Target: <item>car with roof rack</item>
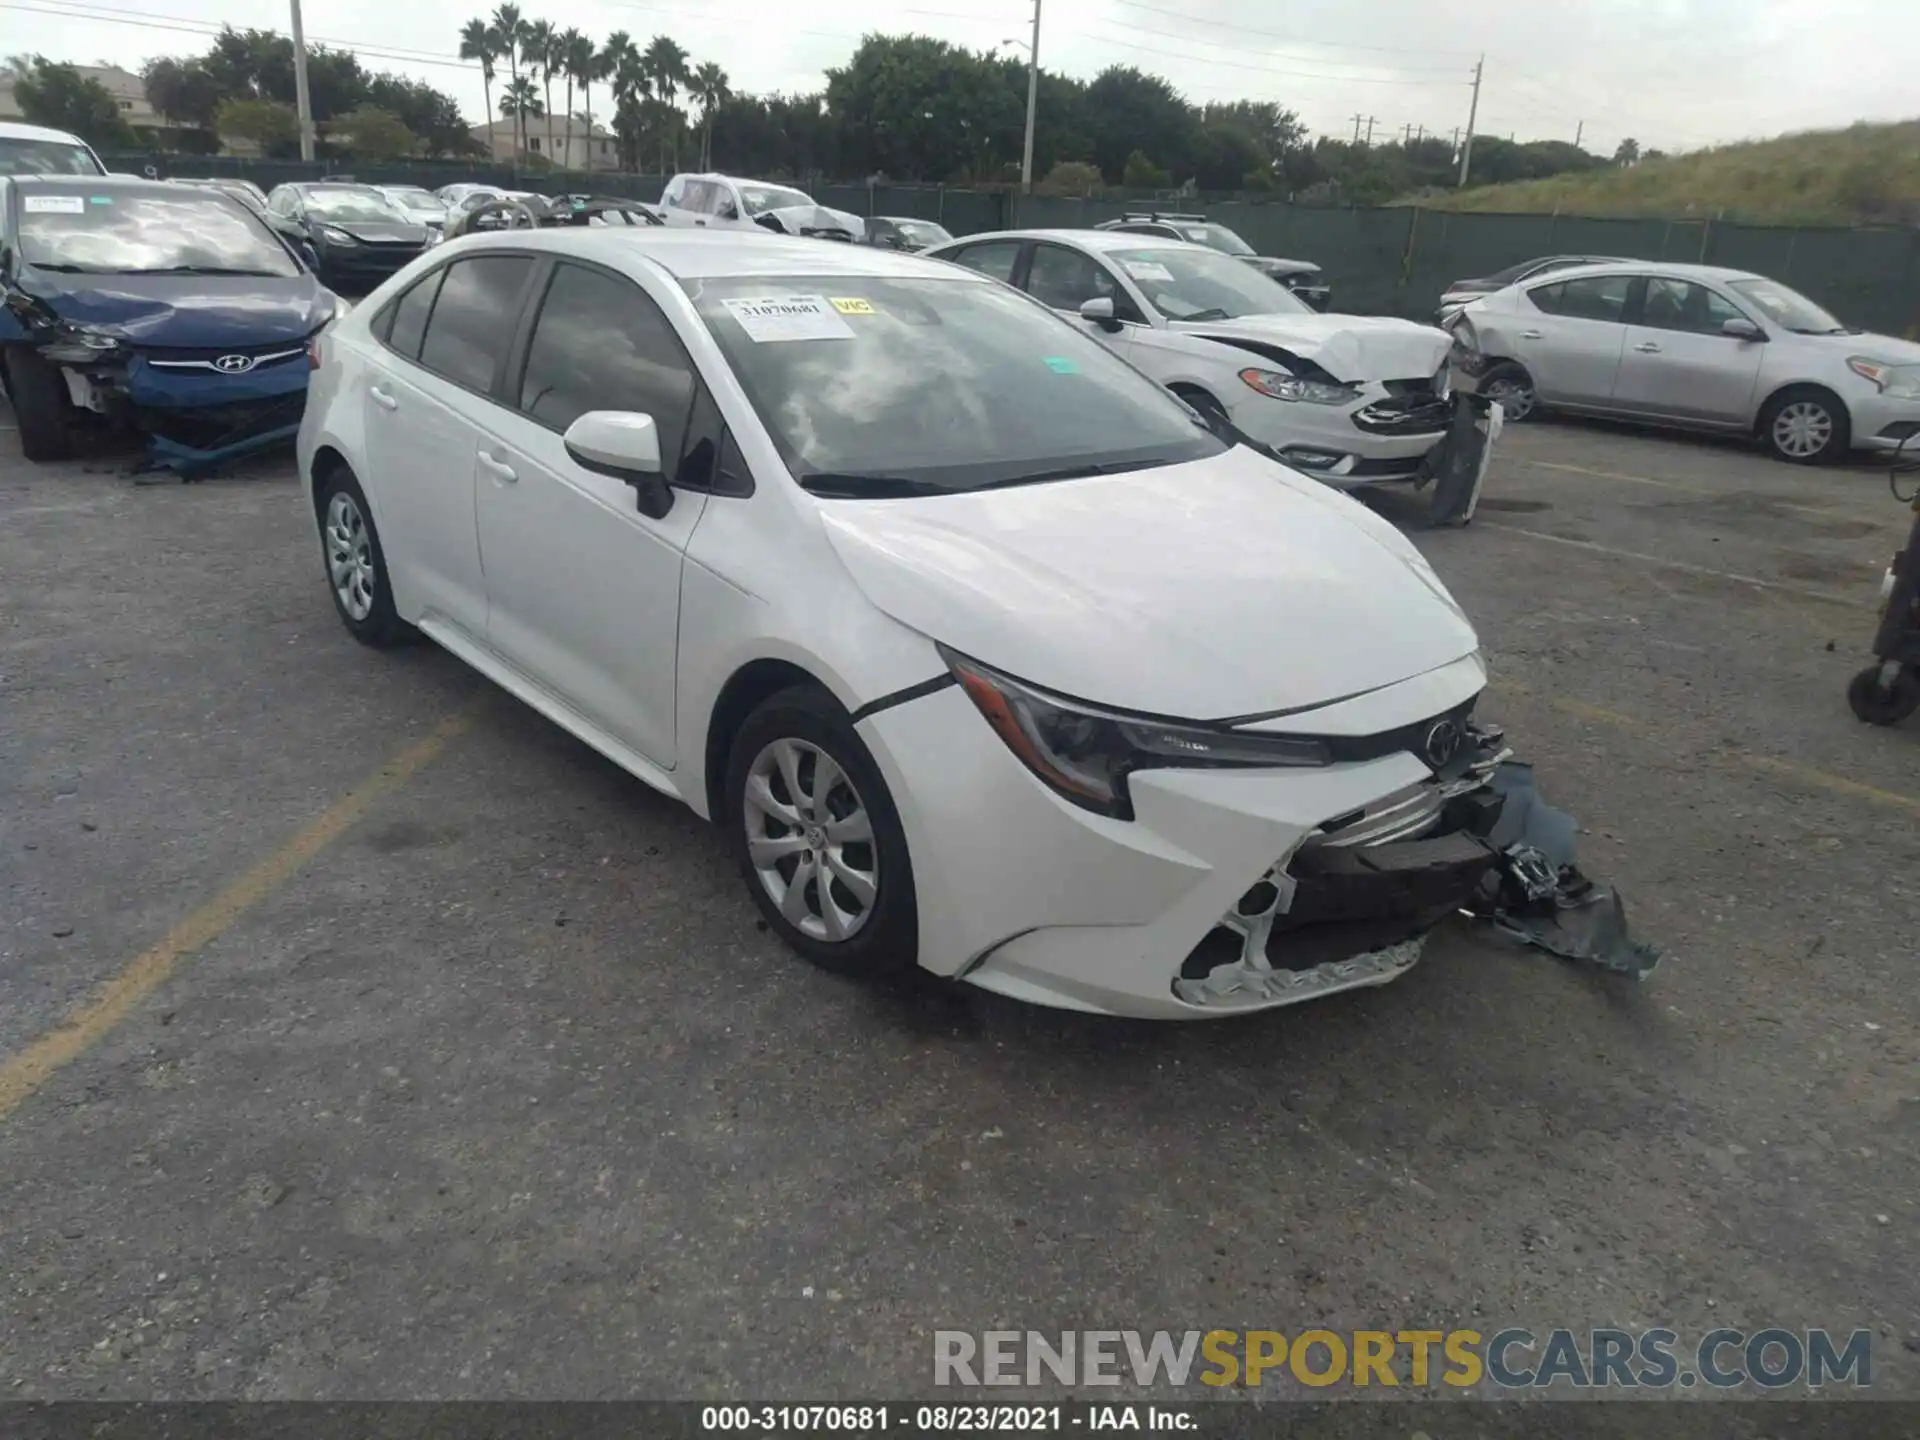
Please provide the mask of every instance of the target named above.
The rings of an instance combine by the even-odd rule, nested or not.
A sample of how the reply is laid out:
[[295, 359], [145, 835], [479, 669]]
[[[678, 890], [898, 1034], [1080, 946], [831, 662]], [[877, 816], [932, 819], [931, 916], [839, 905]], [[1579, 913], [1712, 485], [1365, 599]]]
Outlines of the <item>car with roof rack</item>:
[[1094, 228], [1172, 239], [1203, 245], [1244, 261], [1285, 286], [1313, 309], [1327, 311], [1331, 304], [1331, 287], [1319, 265], [1309, 261], [1259, 255], [1241, 236], [1228, 227], [1199, 214], [1148, 211], [1127, 213], [1118, 219], [1104, 222]]

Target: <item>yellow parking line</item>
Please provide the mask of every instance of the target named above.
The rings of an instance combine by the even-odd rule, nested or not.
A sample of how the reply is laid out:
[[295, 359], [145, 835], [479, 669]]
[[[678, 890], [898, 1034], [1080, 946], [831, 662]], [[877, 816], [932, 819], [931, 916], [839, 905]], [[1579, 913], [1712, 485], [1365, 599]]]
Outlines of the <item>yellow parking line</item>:
[[[1715, 752], [1747, 767], [1839, 794], [1920, 815], [1920, 799], [1860, 782], [1819, 769], [1765, 755], [1730, 748]], [[1593, 720], [1644, 735], [1651, 733], [1651, 727], [1638, 717], [1561, 696], [1543, 694], [1518, 682], [1502, 679], [1491, 682], [1488, 689], [1523, 697], [1576, 717]]]
[[1518, 535], [1544, 542], [1698, 576], [1722, 580], [1770, 592], [1789, 595], [1822, 603], [1852, 607], [1864, 607], [1868, 592], [1863, 581], [1862, 596], [1852, 597], [1799, 587], [1737, 573], [1724, 571], [1646, 553], [1627, 550], [1499, 522], [1476, 520], [1476, 524], [1484, 528]]
[[176, 924], [156, 945], [137, 956], [59, 1024], [18, 1053], [0, 1061], [0, 1121], [7, 1118], [61, 1068], [83, 1054], [125, 1018], [133, 1007], [168, 979], [182, 959], [211, 943], [360, 819], [373, 804], [397, 790], [438, 755], [471, 724], [475, 706], [469, 705], [449, 716], [325, 810], [278, 851], [266, 857], [220, 893]]

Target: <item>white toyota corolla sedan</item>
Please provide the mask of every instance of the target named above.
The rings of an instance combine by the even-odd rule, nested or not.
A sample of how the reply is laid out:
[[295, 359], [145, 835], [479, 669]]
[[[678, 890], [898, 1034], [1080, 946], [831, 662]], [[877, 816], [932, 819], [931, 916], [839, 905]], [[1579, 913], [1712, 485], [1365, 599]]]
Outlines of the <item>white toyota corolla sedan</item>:
[[398, 274], [319, 338], [299, 450], [335, 606], [352, 636], [378, 647], [423, 633], [629, 771], [723, 827], [752, 898], [787, 944], [811, 960], [855, 974], [917, 966], [1006, 994], [1086, 1010], [1168, 1018], [1232, 1014], [1395, 978], [1494, 862], [1483, 835], [1498, 737], [1469, 718], [1485, 677], [1474, 630], [1415, 548], [1358, 504], [1210, 431], [1160, 387], [1029, 297], [959, 268], [878, 250], [749, 233], [559, 229], [484, 234], [448, 242]]

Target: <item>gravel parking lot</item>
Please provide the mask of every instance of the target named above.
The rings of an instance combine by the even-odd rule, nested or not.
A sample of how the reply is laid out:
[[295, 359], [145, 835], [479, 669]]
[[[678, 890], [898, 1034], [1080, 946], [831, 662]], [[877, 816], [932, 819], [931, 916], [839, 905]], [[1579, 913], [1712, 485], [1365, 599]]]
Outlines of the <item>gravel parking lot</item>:
[[1417, 537], [1481, 628], [1498, 680], [1483, 704], [1583, 826], [1586, 867], [1623, 887], [1638, 932], [1670, 956], [1645, 987], [1624, 986], [1458, 928], [1400, 983], [1240, 1022], [1154, 1027], [1048, 1012], [934, 984], [874, 991], [810, 970], [765, 934], [710, 830], [429, 646], [385, 656], [354, 646], [335, 620], [290, 464], [199, 485], [134, 488], [114, 462], [36, 469], [0, 434], [0, 1397], [875, 1397], [927, 1391], [935, 1328], [1269, 1328], [1871, 1326], [1877, 1394], [1920, 1397], [1920, 1045], [1914, 974], [1920, 907], [1920, 729], [1873, 731], [1852, 720], [1843, 693], [1871, 635], [1876, 581], [1907, 520], [1874, 469], [1794, 471], [1735, 446], [1546, 423], [1510, 430], [1474, 526]]

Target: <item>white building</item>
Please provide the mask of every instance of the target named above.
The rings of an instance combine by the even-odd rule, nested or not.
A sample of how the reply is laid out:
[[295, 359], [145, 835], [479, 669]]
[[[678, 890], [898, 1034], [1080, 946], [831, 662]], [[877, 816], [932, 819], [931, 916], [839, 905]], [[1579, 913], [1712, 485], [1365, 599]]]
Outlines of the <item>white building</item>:
[[[126, 123], [131, 126], [156, 129], [177, 128], [174, 122], [156, 112], [147, 99], [141, 77], [118, 66], [104, 65], [78, 65], [74, 67], [83, 78], [97, 81], [112, 95]], [[14, 77], [11, 71], [0, 71], [0, 119], [17, 120], [24, 118], [14, 97]]]
[[[471, 134], [496, 160], [512, 164], [518, 153], [544, 158], [559, 169], [577, 171], [598, 170], [609, 171], [618, 169], [618, 145], [615, 136], [595, 120], [590, 134], [583, 118], [543, 117], [524, 120], [496, 119], [491, 126], [478, 125], [471, 128]], [[519, 129], [524, 122], [526, 142], [524, 153], [519, 151]], [[552, 130], [549, 154], [549, 123]]]

